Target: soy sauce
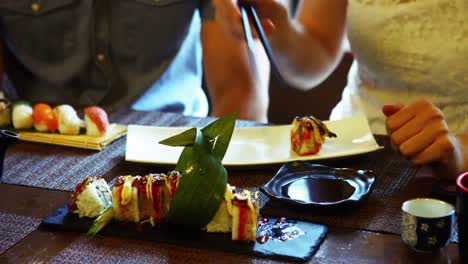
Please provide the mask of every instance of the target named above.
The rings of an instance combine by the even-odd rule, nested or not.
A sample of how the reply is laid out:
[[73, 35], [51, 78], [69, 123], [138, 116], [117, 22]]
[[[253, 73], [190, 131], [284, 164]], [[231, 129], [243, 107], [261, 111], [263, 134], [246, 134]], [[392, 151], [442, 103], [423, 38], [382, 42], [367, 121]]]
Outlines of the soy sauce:
[[298, 200], [309, 203], [314, 203], [335, 202], [347, 199], [347, 198], [351, 197], [355, 190], [355, 188], [346, 181], [341, 179], [304, 177], [291, 182], [283, 186], [282, 187], [282, 193], [291, 199]]

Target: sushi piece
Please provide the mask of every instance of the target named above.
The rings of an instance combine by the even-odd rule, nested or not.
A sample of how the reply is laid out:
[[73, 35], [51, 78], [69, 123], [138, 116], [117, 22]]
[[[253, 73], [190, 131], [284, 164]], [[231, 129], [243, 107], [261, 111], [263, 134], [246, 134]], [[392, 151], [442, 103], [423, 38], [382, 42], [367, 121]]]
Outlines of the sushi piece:
[[141, 210], [141, 219], [148, 219], [152, 226], [160, 222], [163, 218], [165, 213], [163, 208], [164, 202], [164, 188], [166, 184], [167, 176], [163, 174], [150, 174], [141, 178], [141, 179], [138, 183], [138, 192], [140, 200]]
[[164, 216], [165, 214], [166, 216], [170, 209], [170, 205], [177, 189], [181, 175], [179, 171], [175, 170], [171, 171], [167, 177], [166, 184], [164, 190], [164, 203], [163, 207], [164, 211]]
[[140, 205], [137, 185], [141, 178], [140, 176], [132, 176], [128, 175], [126, 176], [119, 176], [112, 190], [112, 194], [113, 208], [114, 218], [119, 221], [139, 223], [141, 218], [140, 209]]
[[83, 121], [79, 118], [77, 113], [73, 107], [69, 105], [64, 104], [57, 106], [53, 109], [55, 115], [57, 118], [58, 126], [58, 130], [60, 134], [73, 135], [78, 135], [80, 132], [80, 128], [82, 127]]
[[6, 99], [0, 99], [0, 127], [8, 127], [11, 123], [11, 103]]
[[300, 155], [311, 155], [319, 152], [324, 142], [326, 137], [333, 138], [338, 136], [336, 134], [328, 130], [327, 126], [319, 120], [311, 116], [305, 117], [295, 117], [291, 126], [290, 139], [290, 144], [291, 150]]
[[102, 177], [92, 176], [87, 178], [76, 186], [74, 193], [71, 200], [69, 204], [69, 211], [78, 214], [80, 218], [85, 217], [93, 218], [98, 216], [110, 205], [112, 205], [112, 200], [111, 191], [107, 183]]
[[97, 106], [91, 106], [84, 109], [85, 117], [86, 130], [86, 134], [90, 136], [102, 136], [106, 134], [108, 130], [109, 125], [108, 116], [106, 112], [101, 108]]
[[12, 109], [12, 119], [13, 127], [16, 129], [30, 129], [32, 128], [34, 124], [33, 119], [33, 109], [31, 106], [31, 104], [25, 101], [18, 101], [13, 104]]
[[236, 189], [227, 184], [226, 193], [225, 191], [224, 199], [221, 203], [215, 215], [211, 221], [206, 225], [207, 232], [220, 232], [227, 233], [232, 232], [232, 220], [233, 222], [232, 213], [233, 215], [232, 204], [233, 193]]
[[258, 205], [256, 200], [249, 191], [245, 190], [243, 192], [239, 192], [234, 194], [232, 200], [232, 240], [237, 241], [255, 241], [256, 239], [258, 216]]
[[43, 103], [38, 103], [33, 106], [33, 117], [34, 127], [37, 131], [42, 132], [54, 132], [57, 130], [58, 126], [58, 121], [56, 116], [53, 110], [50, 106], [50, 105]]

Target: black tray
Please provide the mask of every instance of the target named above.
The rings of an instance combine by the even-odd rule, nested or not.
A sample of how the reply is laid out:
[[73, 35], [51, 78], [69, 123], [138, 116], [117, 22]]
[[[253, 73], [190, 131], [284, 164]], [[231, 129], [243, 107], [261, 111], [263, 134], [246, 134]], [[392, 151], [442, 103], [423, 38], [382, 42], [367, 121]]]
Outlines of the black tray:
[[[306, 234], [287, 241], [280, 241], [269, 239], [265, 243], [253, 242], [249, 243], [245, 242], [231, 241], [231, 233], [208, 233], [204, 231], [185, 231], [177, 230], [173, 227], [163, 225], [152, 228], [148, 227], [138, 228], [136, 224], [111, 222], [108, 226], [101, 231], [100, 234], [113, 236], [133, 238], [157, 242], [162, 242], [189, 247], [210, 249], [255, 256], [304, 262], [310, 260], [317, 250], [325, 238], [328, 229], [326, 226], [310, 222], [298, 221], [287, 219], [297, 224], [295, 225]], [[93, 219], [85, 218], [80, 218], [75, 214], [69, 213], [68, 208], [68, 204], [65, 204], [51, 214], [43, 219], [41, 226], [47, 228], [66, 231], [87, 232], [92, 224]], [[276, 218], [269, 218], [269, 222], [275, 222]]]

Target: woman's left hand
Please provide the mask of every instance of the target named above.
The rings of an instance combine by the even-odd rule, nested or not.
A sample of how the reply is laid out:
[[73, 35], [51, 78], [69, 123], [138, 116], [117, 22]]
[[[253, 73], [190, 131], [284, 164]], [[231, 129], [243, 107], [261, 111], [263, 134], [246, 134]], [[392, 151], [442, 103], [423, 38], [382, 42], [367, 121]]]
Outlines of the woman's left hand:
[[440, 109], [433, 104], [426, 100], [418, 100], [406, 106], [398, 105], [385, 105], [382, 110], [387, 117], [386, 123], [388, 132], [392, 143], [399, 151], [404, 156], [411, 160], [414, 164], [421, 165], [436, 162], [440, 162], [448, 166], [457, 160], [456, 156], [457, 140], [449, 130], [443, 114]]

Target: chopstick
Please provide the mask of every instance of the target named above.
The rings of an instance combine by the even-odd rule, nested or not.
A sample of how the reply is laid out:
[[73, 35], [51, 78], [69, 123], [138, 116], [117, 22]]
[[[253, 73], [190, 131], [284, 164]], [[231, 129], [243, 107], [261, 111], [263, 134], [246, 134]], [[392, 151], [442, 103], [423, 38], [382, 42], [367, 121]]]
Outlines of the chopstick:
[[243, 27], [245, 41], [246, 43], [251, 67], [255, 77], [258, 81], [259, 77], [259, 73], [255, 58], [254, 47], [254, 42], [252, 34], [250, 27], [249, 19], [247, 11], [244, 7], [243, 5], [239, 5]]
[[[286, 83], [279, 70], [274, 57], [273, 52], [270, 45], [265, 33], [261, 25], [260, 20], [253, 5], [239, 5], [242, 21], [244, 32], [245, 38], [249, 52], [250, 60], [253, 67], [257, 68], [255, 62], [253, 50], [254, 45], [253, 38], [250, 28], [249, 17], [251, 18], [253, 24], [259, 38], [270, 62], [272, 72], [279, 83], [281, 87], [286, 87]], [[256, 73], [258, 77], [258, 70]]]

